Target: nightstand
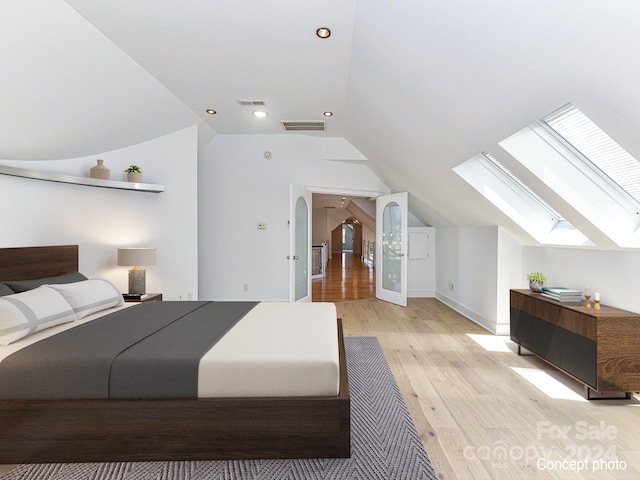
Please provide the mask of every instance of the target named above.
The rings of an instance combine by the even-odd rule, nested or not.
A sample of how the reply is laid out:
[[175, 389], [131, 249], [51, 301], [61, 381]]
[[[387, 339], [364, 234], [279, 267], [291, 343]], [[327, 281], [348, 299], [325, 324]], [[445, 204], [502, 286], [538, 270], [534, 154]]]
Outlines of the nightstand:
[[137, 298], [127, 298], [124, 293], [123, 296], [125, 300], [125, 302], [141, 302], [158, 301], [162, 301], [162, 294], [160, 293], [148, 293], [145, 298], [141, 300]]

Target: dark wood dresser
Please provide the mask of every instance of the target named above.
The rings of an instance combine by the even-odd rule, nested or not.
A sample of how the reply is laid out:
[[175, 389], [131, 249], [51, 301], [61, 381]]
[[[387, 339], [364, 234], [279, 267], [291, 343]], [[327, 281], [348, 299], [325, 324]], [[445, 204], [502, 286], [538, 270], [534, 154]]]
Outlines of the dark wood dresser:
[[510, 338], [519, 345], [518, 354], [523, 347], [584, 384], [587, 398], [602, 398], [612, 392], [625, 392], [627, 397], [633, 392], [640, 392], [640, 314], [605, 306], [599, 310], [585, 307], [584, 303], [562, 303], [527, 290], [510, 290]]

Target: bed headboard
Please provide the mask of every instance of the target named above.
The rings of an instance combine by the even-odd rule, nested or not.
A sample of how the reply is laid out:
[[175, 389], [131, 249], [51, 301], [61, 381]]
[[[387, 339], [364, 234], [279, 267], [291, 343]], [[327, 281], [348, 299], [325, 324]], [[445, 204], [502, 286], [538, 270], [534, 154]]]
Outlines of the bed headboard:
[[29, 280], [46, 277], [55, 276], [78, 271], [78, 245], [65, 245], [61, 246], [22, 247], [14, 248], [0, 248], [0, 280]]

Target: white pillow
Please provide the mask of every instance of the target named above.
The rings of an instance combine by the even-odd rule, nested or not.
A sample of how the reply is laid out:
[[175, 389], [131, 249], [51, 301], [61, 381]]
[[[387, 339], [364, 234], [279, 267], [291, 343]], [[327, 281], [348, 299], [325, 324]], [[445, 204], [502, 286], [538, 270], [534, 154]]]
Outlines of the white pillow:
[[74, 321], [76, 316], [72, 308], [61, 294], [45, 286], [41, 286], [26, 292], [0, 297], [0, 345], [8, 345], [32, 333], [60, 324]]
[[112, 283], [105, 279], [99, 278], [65, 284], [52, 284], [48, 286], [61, 294], [72, 307], [78, 320], [92, 313], [115, 306], [121, 305], [124, 301], [122, 296], [118, 289]]

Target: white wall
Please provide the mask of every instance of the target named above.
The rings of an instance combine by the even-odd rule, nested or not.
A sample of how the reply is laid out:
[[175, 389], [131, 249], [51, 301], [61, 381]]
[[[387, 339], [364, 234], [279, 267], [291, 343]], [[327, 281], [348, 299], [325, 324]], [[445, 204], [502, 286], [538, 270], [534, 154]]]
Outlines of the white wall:
[[[519, 258], [516, 260], [512, 257], [518, 253], [507, 237], [503, 237], [498, 226], [488, 227], [454, 227], [437, 229], [436, 242], [436, 297], [465, 316], [492, 332], [500, 334], [509, 333], [503, 329], [508, 325], [508, 303], [504, 306], [504, 295], [497, 290], [504, 288], [505, 283], [503, 270], [513, 263], [519, 265]], [[500, 240], [506, 243], [506, 248], [499, 253]]]
[[640, 312], [640, 252], [634, 251], [607, 251], [587, 249], [523, 247], [522, 262], [522, 277], [518, 288], [528, 288], [526, 276], [531, 271], [541, 271], [547, 276], [547, 285], [562, 286], [582, 290], [588, 285], [592, 292], [600, 292], [602, 304], [636, 312]]
[[510, 332], [510, 297], [509, 290], [512, 288], [520, 288], [522, 284], [522, 279], [527, 277], [522, 273], [522, 247], [518, 241], [514, 238], [504, 229], [498, 227], [497, 270], [496, 317], [494, 333], [506, 335]]
[[[345, 159], [344, 142], [336, 142], [331, 139], [300, 135], [220, 135], [201, 149], [199, 157], [199, 204], [200, 298], [219, 300], [287, 300], [288, 296], [289, 212], [289, 184], [298, 184], [325, 193], [340, 191], [385, 192], [389, 191], [365, 164], [330, 161], [332, 148], [337, 148], [336, 154]], [[267, 230], [257, 230], [257, 223], [267, 223]], [[264, 158], [265, 150], [273, 153], [270, 161]], [[247, 292], [242, 291], [245, 284], [249, 287]]]
[[20, 167], [87, 177], [89, 168], [95, 165], [97, 157], [104, 160], [113, 180], [124, 180], [123, 170], [130, 164], [135, 163], [143, 168], [145, 182], [166, 185], [163, 193], [146, 193], [58, 183], [0, 175], [0, 190], [5, 207], [0, 220], [0, 247], [72, 244], [79, 244], [79, 270], [88, 276], [103, 276], [113, 281], [123, 292], [127, 291], [127, 267], [117, 267], [116, 253], [119, 246], [155, 246], [157, 250], [156, 265], [147, 267], [147, 292], [163, 292], [165, 300], [176, 299], [177, 293], [197, 292], [197, 127], [192, 127], [154, 140], [119, 150], [76, 159], [49, 161], [0, 161], [0, 163]]
[[583, 290], [588, 285], [593, 292], [600, 292], [603, 304], [635, 312], [640, 312], [640, 282], [638, 275], [640, 268], [640, 251], [607, 251], [583, 248], [538, 247], [522, 246], [504, 230], [498, 227], [452, 227], [437, 229], [436, 250], [436, 297], [470, 319], [492, 332], [499, 334], [509, 334], [509, 288], [528, 288], [526, 274], [532, 271], [542, 271], [547, 277], [547, 284]]

